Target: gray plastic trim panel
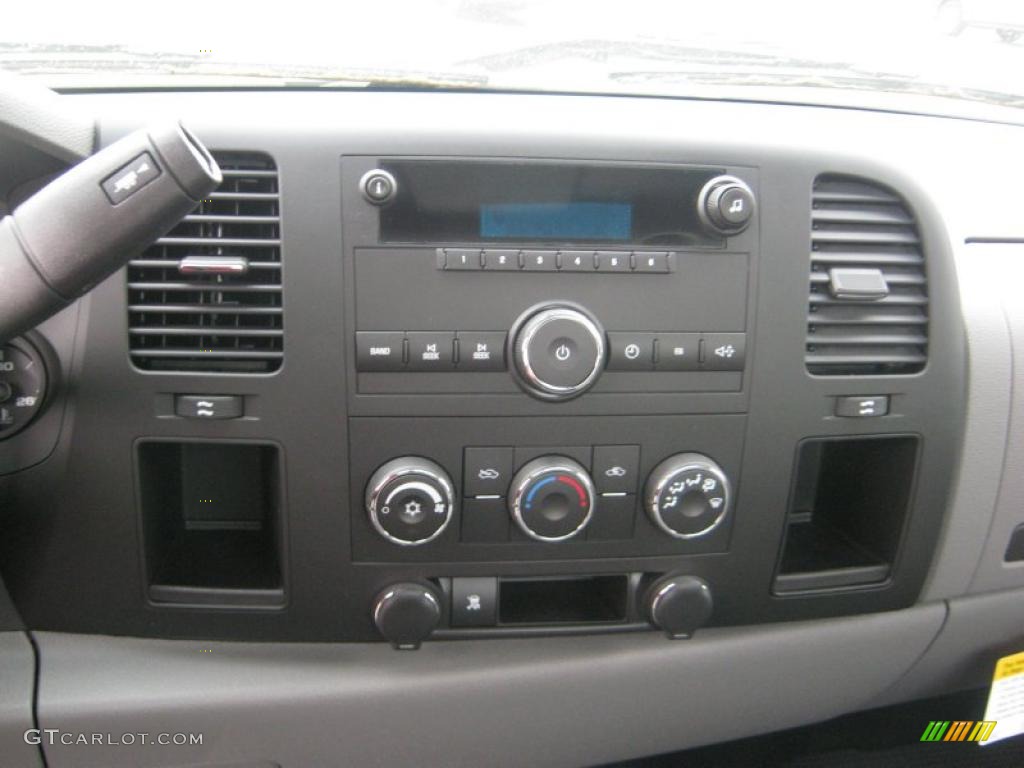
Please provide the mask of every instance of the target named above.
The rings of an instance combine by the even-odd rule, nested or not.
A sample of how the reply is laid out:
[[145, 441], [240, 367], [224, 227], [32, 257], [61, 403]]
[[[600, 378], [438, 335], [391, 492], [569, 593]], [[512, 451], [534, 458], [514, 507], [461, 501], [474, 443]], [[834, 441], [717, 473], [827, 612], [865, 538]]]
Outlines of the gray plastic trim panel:
[[655, 633], [516, 640], [429, 642], [416, 652], [397, 652], [382, 644], [257, 644], [148, 640], [49, 633], [36, 635], [42, 662], [38, 710], [42, 727], [89, 732], [202, 732], [202, 747], [54, 746], [46, 749], [49, 766], [170, 766], [246, 761], [275, 761], [284, 766], [338, 765], [553, 766], [590, 765], [675, 750], [823, 720], [863, 707], [904, 674], [933, 642], [946, 616], [944, 604], [931, 604], [901, 611], [844, 619], [703, 631], [690, 641], [669, 641]]

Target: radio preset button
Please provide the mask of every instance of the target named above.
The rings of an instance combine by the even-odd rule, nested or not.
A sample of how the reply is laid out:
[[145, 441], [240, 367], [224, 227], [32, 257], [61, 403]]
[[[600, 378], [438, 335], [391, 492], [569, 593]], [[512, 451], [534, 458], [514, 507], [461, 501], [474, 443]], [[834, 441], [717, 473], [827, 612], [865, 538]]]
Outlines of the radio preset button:
[[545, 250], [522, 250], [523, 269], [527, 271], [557, 271], [557, 252]]
[[477, 249], [444, 249], [444, 269], [451, 271], [475, 271], [481, 269], [481, 251]]
[[454, 334], [442, 332], [411, 332], [407, 334], [409, 347], [409, 354], [408, 369], [419, 371], [437, 371], [452, 370], [454, 366], [453, 350], [454, 344]]
[[745, 365], [746, 333], [705, 333], [702, 340], [702, 369], [709, 371], [742, 371]]
[[559, 267], [561, 271], [572, 272], [593, 272], [596, 266], [595, 259], [595, 251], [590, 251], [569, 250], [559, 252]]
[[482, 252], [483, 269], [497, 271], [517, 271], [520, 269], [519, 250], [503, 249], [487, 249]]
[[634, 267], [635, 271], [639, 272], [654, 273], [668, 273], [670, 269], [668, 252], [644, 251], [639, 251], [633, 253]]
[[361, 371], [372, 372], [380, 371], [384, 372], [402, 370], [404, 366], [403, 356], [404, 334], [399, 332], [360, 331], [356, 333], [357, 369]]
[[700, 369], [699, 355], [701, 335], [697, 333], [680, 333], [673, 332], [658, 334], [657, 343], [657, 354], [656, 369], [667, 371], [695, 371]]
[[629, 272], [631, 269], [631, 253], [624, 251], [597, 251], [595, 257], [598, 272]]
[[654, 344], [655, 334], [639, 332], [609, 332], [609, 370], [652, 370], [654, 366]]

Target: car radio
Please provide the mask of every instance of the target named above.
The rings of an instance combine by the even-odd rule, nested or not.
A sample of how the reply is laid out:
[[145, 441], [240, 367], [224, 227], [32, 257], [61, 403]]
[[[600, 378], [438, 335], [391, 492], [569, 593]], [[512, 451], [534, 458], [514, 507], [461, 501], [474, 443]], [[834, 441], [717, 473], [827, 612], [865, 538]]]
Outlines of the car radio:
[[[396, 605], [429, 618], [438, 602], [465, 600], [460, 570], [470, 563], [491, 563], [486, 577], [501, 579], [505, 596], [529, 593], [534, 608], [545, 601], [514, 578], [507, 563], [536, 563], [535, 576], [554, 568], [560, 578], [540, 591], [559, 597], [541, 624], [560, 623], [559, 611], [575, 611], [589, 588], [644, 595], [666, 566], [644, 568], [644, 559], [728, 552], [744, 437], [758, 236], [755, 170], [745, 168], [489, 159], [345, 157], [342, 162], [350, 373], [349, 404], [351, 542], [353, 563], [390, 570], [400, 563], [419, 579], [373, 597], [375, 623], [392, 641], [405, 635], [393, 626]], [[587, 579], [615, 557], [637, 569], [628, 577]], [[478, 617], [453, 617], [450, 626], [492, 626]], [[486, 610], [494, 609], [483, 587], [471, 593]], [[516, 610], [530, 619], [531, 609], [504, 608], [502, 623]], [[693, 593], [700, 603], [711, 597], [706, 585]], [[571, 586], [560, 580], [571, 574], [584, 574]]]
[[421, 395], [428, 399], [460, 394], [526, 395], [540, 401], [569, 401], [583, 394], [713, 392], [741, 392], [747, 355], [751, 276], [756, 258], [755, 175], [747, 169], [601, 163], [400, 158], [344, 158], [344, 170], [359, 198], [348, 198], [344, 234], [353, 259], [355, 392], [358, 396]]

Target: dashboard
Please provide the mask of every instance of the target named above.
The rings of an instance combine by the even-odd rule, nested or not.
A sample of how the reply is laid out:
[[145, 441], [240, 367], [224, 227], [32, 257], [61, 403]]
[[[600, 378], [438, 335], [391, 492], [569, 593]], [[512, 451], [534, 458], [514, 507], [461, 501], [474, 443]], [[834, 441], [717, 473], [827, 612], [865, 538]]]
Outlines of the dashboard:
[[[1024, 552], [1020, 499], [1019, 309], [1013, 294], [1024, 234], [1016, 206], [1022, 127], [938, 117], [770, 104], [502, 94], [149, 92], [63, 96], [100, 115], [99, 144], [106, 145], [160, 116], [180, 117], [212, 151], [224, 180], [185, 220], [81, 300], [2, 349], [0, 421], [0, 567], [20, 627], [31, 631], [40, 661], [36, 716], [97, 731], [106, 721], [83, 697], [98, 686], [107, 702], [140, 701], [134, 723], [216, 721], [227, 736], [192, 761], [313, 764], [318, 749], [343, 747], [354, 764], [404, 762], [472, 764], [505, 751], [508, 764], [595, 764], [767, 731], [974, 683], [992, 655], [1020, 640]], [[7, 191], [10, 210], [53, 173], [41, 159], [35, 183]], [[257, 682], [263, 699], [289, 707], [281, 721], [252, 711]], [[406, 723], [400, 739], [373, 730], [374, 710]], [[306, 719], [318, 709], [341, 724], [337, 734], [313, 733]], [[49, 765], [72, 764], [73, 749], [47, 749]], [[135, 764], [171, 764], [160, 750], [135, 754]], [[612, 716], [632, 737], [596, 732]], [[695, 685], [708, 692], [700, 703], [679, 698]], [[248, 738], [244, 756], [231, 751], [229, 736]], [[458, 717], [473, 726], [439, 740]], [[586, 711], [556, 715], [591, 695]]]

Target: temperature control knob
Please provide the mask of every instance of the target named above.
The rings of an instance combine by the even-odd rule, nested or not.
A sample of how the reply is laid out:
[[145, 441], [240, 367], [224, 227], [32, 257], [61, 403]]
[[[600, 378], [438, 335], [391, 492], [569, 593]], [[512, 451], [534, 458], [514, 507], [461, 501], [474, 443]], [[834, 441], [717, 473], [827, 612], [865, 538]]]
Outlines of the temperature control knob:
[[366, 507], [371, 523], [380, 535], [394, 543], [408, 546], [424, 544], [436, 538], [445, 530], [453, 514], [454, 493], [452, 484], [445, 470], [434, 462], [419, 457], [403, 457], [385, 463], [372, 476], [366, 489]]
[[543, 542], [556, 542], [569, 539], [581, 532], [589, 522], [593, 513], [595, 493], [593, 483], [588, 473], [581, 465], [569, 458], [558, 456], [547, 456], [532, 460], [523, 466], [513, 479], [509, 499], [510, 512], [517, 526], [529, 537]]
[[736, 177], [724, 175], [710, 179], [700, 193], [698, 201], [698, 212], [701, 219], [708, 228], [722, 235], [735, 235], [747, 228], [753, 217], [756, 204], [754, 194], [748, 185]]
[[729, 509], [731, 492], [728, 479], [722, 469], [708, 457], [695, 453], [683, 453], [670, 457], [658, 465], [649, 476], [645, 490], [645, 506], [652, 522], [668, 535], [682, 539], [692, 539], [708, 534], [724, 520]]
[[593, 385], [603, 370], [605, 361], [605, 337], [603, 331], [595, 320], [580, 310], [566, 306], [552, 306], [529, 311], [517, 321], [510, 334], [511, 353], [515, 363], [515, 372], [522, 386], [533, 396], [548, 400], [565, 400], [583, 393]]

